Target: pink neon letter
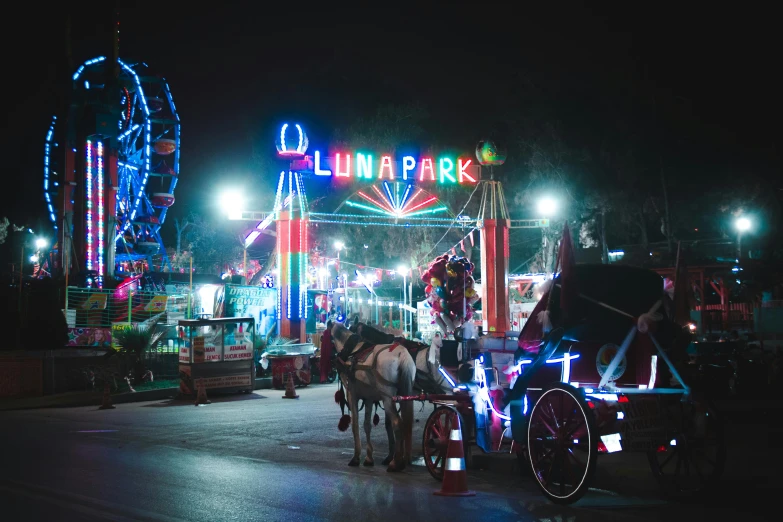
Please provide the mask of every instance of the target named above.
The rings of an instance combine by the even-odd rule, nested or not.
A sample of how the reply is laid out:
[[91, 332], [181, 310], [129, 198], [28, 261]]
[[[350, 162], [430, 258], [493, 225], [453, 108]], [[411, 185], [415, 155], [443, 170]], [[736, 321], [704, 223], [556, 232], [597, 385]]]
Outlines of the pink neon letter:
[[436, 181], [433, 165], [432, 158], [421, 158], [421, 164], [419, 176], [419, 181], [424, 181], [424, 174], [425, 170], [429, 170], [429, 181]]
[[351, 168], [351, 156], [346, 154], [345, 159], [346, 165], [345, 172], [341, 171], [340, 159], [340, 155], [338, 152], [335, 156], [335, 177], [349, 177], [351, 176], [350, 172]]
[[392, 163], [391, 156], [385, 155], [381, 157], [381, 166], [380, 164], [378, 179], [383, 179], [384, 175], [384, 169], [388, 169], [389, 180], [395, 180]]
[[466, 161], [459, 157], [458, 162], [459, 175], [458, 180], [460, 184], [466, 179], [472, 183], [476, 183], [476, 180], [466, 172], [467, 167], [471, 164], [472, 160], [468, 159]]

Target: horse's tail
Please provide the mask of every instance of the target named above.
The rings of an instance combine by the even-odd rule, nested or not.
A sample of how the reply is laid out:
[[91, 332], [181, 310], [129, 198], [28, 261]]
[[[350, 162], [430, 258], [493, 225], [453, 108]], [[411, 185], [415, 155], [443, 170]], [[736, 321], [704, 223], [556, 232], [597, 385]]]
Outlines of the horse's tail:
[[[398, 395], [413, 395], [414, 391], [414, 383], [416, 375], [416, 362], [407, 350], [403, 348], [403, 356], [401, 362], [399, 374]], [[412, 464], [412, 431], [414, 418], [412, 401], [402, 401], [400, 406], [402, 425], [402, 431], [404, 438], [404, 449], [407, 463]]]

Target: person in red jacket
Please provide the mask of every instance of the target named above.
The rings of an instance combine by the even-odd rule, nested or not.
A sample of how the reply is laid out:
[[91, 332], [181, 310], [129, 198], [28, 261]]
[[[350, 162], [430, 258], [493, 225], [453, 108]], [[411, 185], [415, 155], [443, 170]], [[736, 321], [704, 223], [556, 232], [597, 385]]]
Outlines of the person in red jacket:
[[332, 327], [332, 321], [327, 321], [326, 328], [321, 337], [320, 356], [320, 368], [321, 382], [326, 384], [332, 365], [332, 357], [334, 352], [334, 348], [331, 331]]

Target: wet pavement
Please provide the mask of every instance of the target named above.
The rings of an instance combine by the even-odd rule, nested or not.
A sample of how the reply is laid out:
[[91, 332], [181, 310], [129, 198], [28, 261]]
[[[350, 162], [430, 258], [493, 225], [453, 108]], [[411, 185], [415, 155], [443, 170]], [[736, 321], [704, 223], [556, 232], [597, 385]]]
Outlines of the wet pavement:
[[[474, 498], [444, 498], [431, 495], [440, 485], [421, 467], [412, 467], [399, 474], [388, 474], [380, 463], [386, 452], [385, 433], [380, 426], [374, 430], [377, 467], [348, 468], [353, 446], [350, 433], [336, 430], [341, 411], [333, 400], [335, 385], [298, 388], [299, 400], [282, 400], [282, 391], [264, 390], [248, 395], [212, 397], [212, 404], [195, 408], [191, 402], [161, 401], [118, 405], [113, 411], [92, 407], [0, 412], [0, 498], [5, 520], [183, 520], [204, 521], [417, 520], [549, 521], [553, 522], [732, 519], [767, 520], [782, 485], [777, 472], [783, 463], [783, 446], [778, 427], [779, 411], [734, 411], [726, 426], [730, 453], [724, 482], [706, 498], [685, 502], [670, 502], [661, 496], [644, 455], [600, 455], [593, 489], [574, 506], [555, 506], [542, 497], [531, 478], [524, 477], [510, 465], [492, 466], [493, 471], [469, 469], [469, 486], [478, 493]], [[420, 451], [421, 430], [432, 405], [416, 406], [415, 452]]]

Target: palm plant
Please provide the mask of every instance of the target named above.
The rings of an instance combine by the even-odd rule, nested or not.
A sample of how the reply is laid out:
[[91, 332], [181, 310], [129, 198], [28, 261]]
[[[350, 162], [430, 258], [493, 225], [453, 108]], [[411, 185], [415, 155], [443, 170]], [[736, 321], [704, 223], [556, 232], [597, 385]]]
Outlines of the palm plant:
[[134, 382], [141, 382], [146, 371], [143, 361], [143, 354], [149, 349], [155, 346], [166, 332], [166, 328], [159, 327], [156, 320], [150, 324], [146, 325], [141, 324], [129, 326], [121, 330], [114, 332], [113, 337], [114, 342], [121, 348], [114, 350], [107, 355], [111, 356], [117, 354], [125, 356], [128, 359], [131, 366], [134, 377]]

